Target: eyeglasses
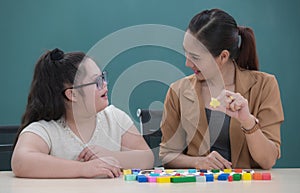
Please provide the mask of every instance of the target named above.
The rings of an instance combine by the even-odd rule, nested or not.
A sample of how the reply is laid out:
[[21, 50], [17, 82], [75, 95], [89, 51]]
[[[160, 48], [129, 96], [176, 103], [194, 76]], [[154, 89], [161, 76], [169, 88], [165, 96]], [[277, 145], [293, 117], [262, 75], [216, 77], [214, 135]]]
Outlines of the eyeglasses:
[[103, 89], [104, 83], [105, 82], [107, 83], [108, 81], [107, 76], [107, 72], [105, 71], [101, 73], [103, 74], [101, 75], [100, 75], [97, 77], [95, 82], [92, 82], [84, 84], [71, 87], [65, 89], [64, 91], [68, 89], [75, 89], [87, 86], [94, 84], [96, 84], [96, 85], [99, 90]]

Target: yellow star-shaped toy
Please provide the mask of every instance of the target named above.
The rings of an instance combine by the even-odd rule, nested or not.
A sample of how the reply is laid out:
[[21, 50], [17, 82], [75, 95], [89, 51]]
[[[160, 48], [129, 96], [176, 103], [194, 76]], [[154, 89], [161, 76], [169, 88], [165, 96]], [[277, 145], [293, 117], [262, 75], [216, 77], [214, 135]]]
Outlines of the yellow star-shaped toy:
[[212, 97], [210, 102], [210, 106], [214, 108], [218, 108], [216, 107], [220, 106], [220, 103], [218, 99]]

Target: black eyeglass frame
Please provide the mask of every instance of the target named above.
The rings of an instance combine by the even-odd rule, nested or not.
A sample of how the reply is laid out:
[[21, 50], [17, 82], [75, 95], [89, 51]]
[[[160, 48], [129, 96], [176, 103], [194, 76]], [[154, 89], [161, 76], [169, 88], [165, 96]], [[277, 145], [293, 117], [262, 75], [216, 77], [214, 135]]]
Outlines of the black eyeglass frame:
[[96, 79], [96, 81], [80, 85], [70, 87], [66, 88], [65, 88], [63, 92], [64, 92], [68, 89], [75, 89], [80, 88], [94, 84], [96, 84], [96, 85], [99, 90], [103, 89], [103, 84], [104, 82], [108, 83], [107, 76], [107, 72], [105, 71], [103, 71], [101, 75], [99, 75]]

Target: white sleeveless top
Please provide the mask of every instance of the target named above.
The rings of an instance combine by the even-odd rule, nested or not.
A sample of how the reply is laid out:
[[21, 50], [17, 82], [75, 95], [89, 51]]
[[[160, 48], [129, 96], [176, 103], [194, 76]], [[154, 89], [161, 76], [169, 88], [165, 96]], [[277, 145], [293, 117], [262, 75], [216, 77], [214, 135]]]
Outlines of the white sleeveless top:
[[65, 123], [64, 118], [62, 118], [56, 121], [53, 120], [48, 122], [43, 120], [36, 122], [34, 122], [27, 126], [21, 133], [30, 132], [34, 133], [41, 137], [45, 141], [48, 146], [50, 150], [50, 155], [70, 160], [75, 160], [83, 149], [87, 146], [92, 145], [98, 145], [112, 151], [121, 151], [121, 138], [124, 133], [133, 125], [133, 123], [129, 116], [124, 112], [117, 108], [112, 105], [110, 105], [102, 111], [97, 114], [97, 121], [95, 130], [92, 137], [88, 143], [83, 143], [72, 131]]

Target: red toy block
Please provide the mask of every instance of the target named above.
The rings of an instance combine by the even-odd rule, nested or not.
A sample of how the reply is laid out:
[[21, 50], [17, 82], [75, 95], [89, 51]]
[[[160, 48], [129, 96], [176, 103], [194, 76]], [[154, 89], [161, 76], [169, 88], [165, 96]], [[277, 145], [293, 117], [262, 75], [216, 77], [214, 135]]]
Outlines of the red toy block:
[[262, 173], [262, 180], [271, 180], [271, 174], [269, 173]]
[[233, 181], [233, 176], [228, 176], [228, 181], [231, 182]]
[[241, 169], [234, 169], [234, 172], [237, 173], [242, 173], [243, 170]]

